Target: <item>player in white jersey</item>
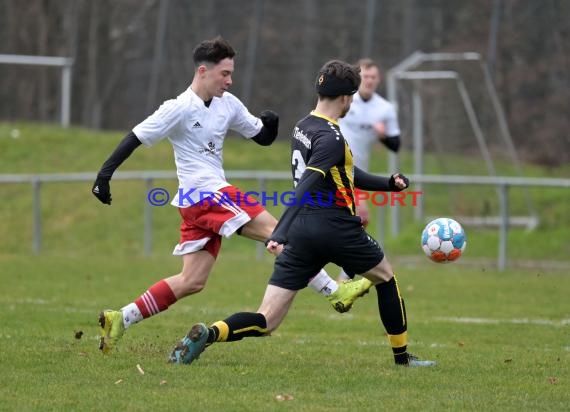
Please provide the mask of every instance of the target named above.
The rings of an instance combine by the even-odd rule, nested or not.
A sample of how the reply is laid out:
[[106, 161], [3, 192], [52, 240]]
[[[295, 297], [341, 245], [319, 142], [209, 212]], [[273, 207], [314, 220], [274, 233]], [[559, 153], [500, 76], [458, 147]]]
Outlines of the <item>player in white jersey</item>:
[[[325, 205], [318, 201], [321, 193], [339, 188], [350, 189], [357, 187], [367, 190], [401, 191], [408, 187], [409, 181], [404, 175], [397, 173], [389, 177], [374, 176], [354, 166], [351, 153], [338, 127], [338, 119], [346, 115], [360, 82], [359, 68], [337, 59], [326, 63], [318, 72], [315, 83], [317, 103], [313, 111], [296, 124], [291, 145], [292, 170], [296, 199], [313, 198], [313, 202], [293, 205], [284, 212], [266, 247], [278, 256], [261, 304], [257, 312], [238, 312], [207, 327], [204, 323], [196, 323], [176, 346], [169, 357], [172, 363], [192, 364], [208, 346], [220, 342], [235, 342], [247, 337], [261, 337], [270, 334], [278, 328], [287, 314], [297, 293], [306, 286], [308, 280], [323, 264], [334, 262], [375, 282], [380, 320], [388, 337], [396, 365], [415, 367], [428, 367], [436, 364], [432, 361], [421, 360], [408, 353], [407, 318], [405, 306], [392, 267], [378, 243], [363, 230], [360, 220], [354, 216], [354, 204], [345, 202]], [[353, 334], [347, 333], [344, 344], [354, 340]], [[305, 170], [299, 174], [299, 167]]]
[[[361, 83], [357, 92], [354, 96], [350, 109], [346, 116], [339, 121], [342, 134], [348, 142], [354, 159], [354, 165], [365, 171], [369, 171], [370, 155], [374, 144], [380, 140], [390, 151], [397, 152], [400, 146], [400, 130], [396, 111], [393, 105], [376, 92], [381, 80], [380, 68], [373, 60], [366, 58], [359, 60], [357, 64], [360, 68]], [[366, 200], [359, 200], [358, 190], [355, 190], [356, 200], [356, 213], [361, 219], [365, 228], [369, 221], [369, 210]], [[349, 278], [343, 270], [338, 278], [342, 281]]]
[[[233, 130], [263, 146], [270, 145], [278, 135], [278, 115], [266, 109], [258, 118], [249, 113], [240, 100], [227, 91], [232, 83], [235, 51], [227, 41], [219, 37], [199, 44], [194, 51], [195, 74], [190, 87], [175, 99], [169, 100], [162, 104], [157, 111], [135, 127], [121, 142], [99, 171], [92, 189], [93, 194], [103, 203], [111, 205], [110, 181], [114, 172], [139, 145], [151, 146], [166, 137], [173, 146], [180, 191], [171, 204], [177, 207], [182, 217], [180, 240], [172, 253], [182, 257], [183, 265], [181, 272], [156, 283], [133, 302], [118, 310], [104, 310], [99, 317], [101, 329], [100, 349], [105, 353], [112, 350], [128, 327], [163, 311], [183, 297], [200, 292], [204, 287], [220, 250], [222, 236], [228, 237], [236, 232], [249, 238], [260, 241], [268, 240], [278, 221], [253, 199], [241, 199], [239, 190], [226, 181], [222, 164], [223, 141], [229, 129]], [[366, 293], [371, 285], [370, 281], [338, 284], [322, 269], [312, 280], [338, 311], [348, 310], [356, 298]]]

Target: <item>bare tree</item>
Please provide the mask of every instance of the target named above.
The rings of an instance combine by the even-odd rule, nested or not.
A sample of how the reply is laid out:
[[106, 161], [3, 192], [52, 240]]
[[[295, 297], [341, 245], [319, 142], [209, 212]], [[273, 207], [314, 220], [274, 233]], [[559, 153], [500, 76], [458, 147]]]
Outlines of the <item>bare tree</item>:
[[[365, 54], [381, 62], [385, 70], [418, 49], [425, 52], [476, 51], [487, 57], [517, 146], [527, 158], [550, 164], [560, 164], [570, 161], [569, 122], [567, 114], [570, 110], [570, 29], [570, 2], [566, 0], [473, 0], [467, 3], [448, 0], [372, 0], [353, 2], [342, 0], [291, 0], [287, 2], [270, 2], [265, 0], [222, 2], [218, 0], [55, 0], [0, 0], [0, 53], [64, 56], [74, 58], [72, 121], [87, 127], [102, 128], [127, 128], [151, 111], [157, 103], [187, 87], [193, 72], [192, 49], [198, 41], [220, 34], [229, 39], [238, 51], [233, 92], [245, 100], [252, 111], [271, 106], [281, 113], [283, 129], [287, 130], [314, 102], [312, 84], [315, 72], [323, 62], [332, 58], [343, 58], [351, 61]], [[0, 118], [54, 121], [57, 117], [59, 74], [51, 68], [0, 66]], [[430, 132], [441, 133], [449, 129], [454, 111], [449, 111], [444, 117], [445, 93], [430, 89], [439, 99], [429, 106], [430, 115], [439, 119], [439, 126]], [[473, 74], [466, 73], [477, 108], [485, 104]], [[467, 127], [456, 122], [457, 128]]]

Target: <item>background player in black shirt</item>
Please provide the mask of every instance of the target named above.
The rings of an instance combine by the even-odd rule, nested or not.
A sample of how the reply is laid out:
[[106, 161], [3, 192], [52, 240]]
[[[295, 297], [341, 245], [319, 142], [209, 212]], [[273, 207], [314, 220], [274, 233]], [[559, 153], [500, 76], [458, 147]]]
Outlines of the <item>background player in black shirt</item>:
[[398, 172], [387, 178], [373, 175], [354, 167], [351, 151], [338, 126], [338, 119], [346, 114], [360, 83], [359, 68], [338, 60], [326, 62], [319, 72], [316, 81], [318, 100], [315, 109], [295, 126], [292, 141], [292, 171], [296, 188], [294, 204], [286, 209], [272, 235], [266, 243], [269, 251], [278, 256], [261, 305], [256, 313], [246, 312], [236, 313], [207, 327], [202, 323], [195, 324], [173, 351], [170, 358], [173, 363], [192, 363], [210, 343], [240, 340], [244, 337], [266, 335], [276, 329], [285, 317], [297, 292], [307, 286], [308, 281], [321, 267], [332, 262], [342, 267], [350, 275], [360, 274], [373, 282], [376, 288], [380, 317], [388, 335], [396, 364], [412, 366], [432, 366], [436, 362], [421, 360], [407, 353], [407, 321], [405, 307], [391, 266], [377, 242], [364, 230], [359, 217], [355, 215], [353, 191], [355, 187], [363, 190], [382, 191], [399, 191], [408, 187], [408, 179]]

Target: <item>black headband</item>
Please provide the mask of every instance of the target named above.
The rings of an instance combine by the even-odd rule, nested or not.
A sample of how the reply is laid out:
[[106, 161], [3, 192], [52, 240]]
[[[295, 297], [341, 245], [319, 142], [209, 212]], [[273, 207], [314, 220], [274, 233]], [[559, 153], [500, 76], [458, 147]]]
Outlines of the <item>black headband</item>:
[[358, 90], [348, 78], [342, 79], [330, 74], [324, 73], [320, 73], [317, 79], [316, 86], [316, 91], [321, 95], [325, 96], [334, 97], [344, 95], [353, 95]]

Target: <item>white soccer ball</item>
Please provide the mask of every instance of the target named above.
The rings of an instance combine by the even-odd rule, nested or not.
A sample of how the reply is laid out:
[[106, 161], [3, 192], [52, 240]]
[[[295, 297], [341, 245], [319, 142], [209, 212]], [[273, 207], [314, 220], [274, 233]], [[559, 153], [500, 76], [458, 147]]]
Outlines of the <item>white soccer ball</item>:
[[457, 260], [464, 252], [467, 244], [465, 231], [461, 225], [456, 221], [450, 218], [440, 217], [428, 223], [422, 233], [421, 238], [421, 246], [426, 255], [433, 261], [439, 263], [448, 263]]

